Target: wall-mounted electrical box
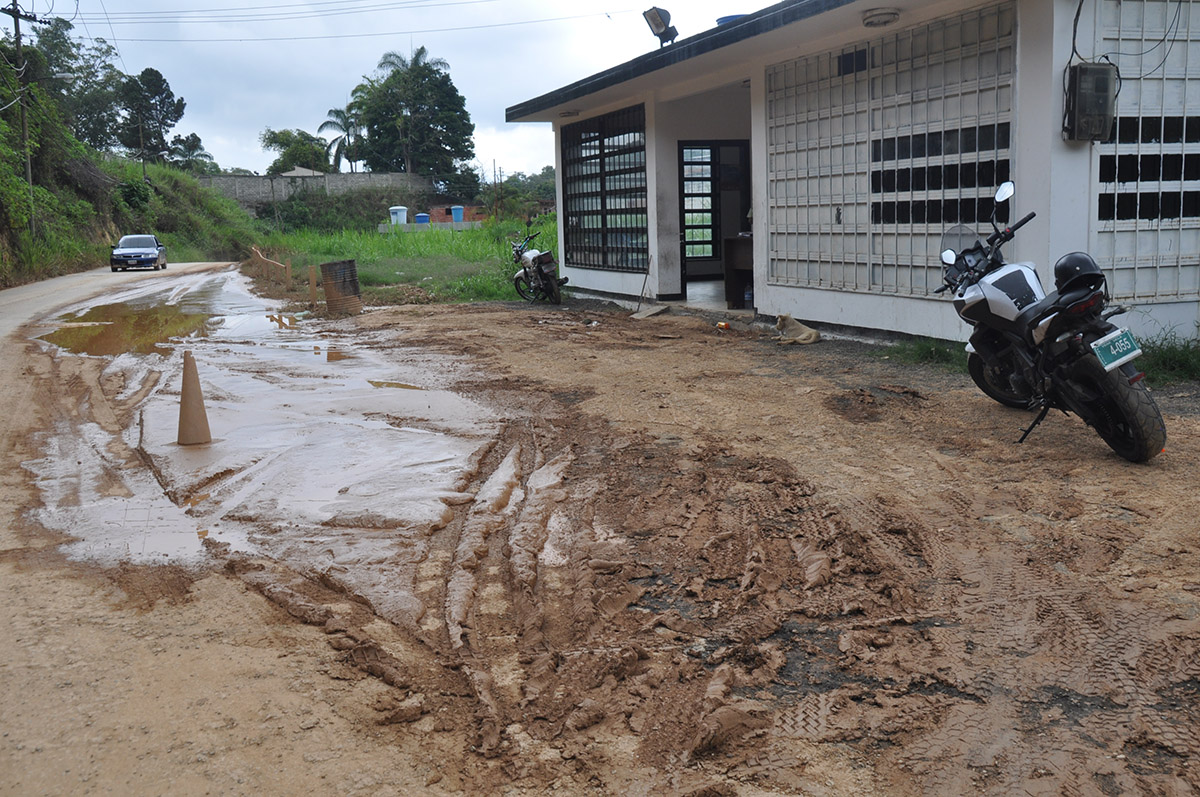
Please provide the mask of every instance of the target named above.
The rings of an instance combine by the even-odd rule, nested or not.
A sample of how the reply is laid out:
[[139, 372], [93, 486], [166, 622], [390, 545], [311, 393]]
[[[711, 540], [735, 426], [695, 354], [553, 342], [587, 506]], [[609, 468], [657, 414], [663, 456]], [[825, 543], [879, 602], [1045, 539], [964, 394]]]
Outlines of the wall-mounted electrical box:
[[1109, 139], [1114, 121], [1118, 74], [1116, 66], [1110, 63], [1082, 63], [1069, 66], [1063, 134], [1065, 139], [1079, 141], [1102, 141]]

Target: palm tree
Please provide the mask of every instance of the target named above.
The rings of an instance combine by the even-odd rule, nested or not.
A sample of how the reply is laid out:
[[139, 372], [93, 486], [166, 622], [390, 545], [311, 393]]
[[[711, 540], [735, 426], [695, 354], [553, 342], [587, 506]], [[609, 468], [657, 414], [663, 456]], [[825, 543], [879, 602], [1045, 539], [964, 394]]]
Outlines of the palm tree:
[[449, 70], [449, 65], [447, 61], [441, 58], [429, 59], [427, 48], [422, 45], [412, 52], [411, 57], [406, 57], [397, 51], [389, 51], [382, 56], [378, 64], [378, 69], [390, 72], [406, 72], [415, 67], [427, 66], [438, 72], [444, 72]]
[[202, 172], [206, 170], [206, 166], [214, 161], [213, 156], [205, 150], [198, 135], [193, 133], [185, 137], [176, 134], [170, 145], [169, 156], [176, 165], [183, 169], [194, 172]]
[[340, 171], [341, 162], [344, 156], [349, 164], [351, 173], [355, 173], [356, 147], [360, 130], [359, 122], [353, 103], [343, 109], [329, 109], [327, 113], [328, 119], [319, 126], [318, 133], [333, 132], [339, 134], [329, 142], [327, 151], [331, 156], [334, 171]]

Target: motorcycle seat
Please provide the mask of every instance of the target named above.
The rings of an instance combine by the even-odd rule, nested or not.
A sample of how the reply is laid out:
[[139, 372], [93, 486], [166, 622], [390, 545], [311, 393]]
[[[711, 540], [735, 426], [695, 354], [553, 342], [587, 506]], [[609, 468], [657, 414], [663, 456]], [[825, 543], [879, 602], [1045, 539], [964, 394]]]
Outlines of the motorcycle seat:
[[1075, 303], [1087, 297], [1097, 289], [1090, 286], [1085, 286], [1076, 288], [1068, 289], [1064, 294], [1055, 289], [1044, 298], [1025, 308], [1017, 317], [1014, 323], [1017, 328], [1027, 335], [1050, 316], [1063, 310]]

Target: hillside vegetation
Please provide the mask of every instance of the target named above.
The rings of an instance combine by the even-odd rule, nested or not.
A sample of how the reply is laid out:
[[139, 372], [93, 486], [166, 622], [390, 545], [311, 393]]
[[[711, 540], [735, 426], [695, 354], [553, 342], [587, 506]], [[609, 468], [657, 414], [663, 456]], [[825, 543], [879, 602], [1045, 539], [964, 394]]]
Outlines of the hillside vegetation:
[[105, 265], [112, 245], [123, 233], [154, 232], [167, 244], [172, 259], [242, 259], [259, 236], [251, 217], [233, 202], [208, 189], [201, 188], [193, 176], [166, 166], [147, 163], [143, 180], [141, 163], [104, 157], [75, 142], [65, 130], [39, 130], [39, 164], [32, 191], [24, 179], [24, 159], [9, 124], [0, 119], [0, 285], [5, 287]]

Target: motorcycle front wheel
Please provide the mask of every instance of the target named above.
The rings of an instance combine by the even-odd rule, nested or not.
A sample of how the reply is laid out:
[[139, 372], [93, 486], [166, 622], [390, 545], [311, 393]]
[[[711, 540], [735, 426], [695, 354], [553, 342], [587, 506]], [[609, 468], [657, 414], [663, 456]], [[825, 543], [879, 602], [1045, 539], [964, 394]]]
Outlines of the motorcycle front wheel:
[[514, 286], [518, 294], [526, 301], [533, 302], [536, 298], [534, 290], [527, 280], [524, 274], [518, 274], [514, 279]]
[[1106, 372], [1098, 361], [1092, 358], [1075, 371], [1071, 381], [1076, 390], [1082, 389], [1081, 416], [1118, 455], [1132, 462], [1146, 462], [1164, 450], [1166, 435], [1165, 425], [1160, 412], [1150, 393], [1141, 381], [1130, 385], [1130, 379], [1137, 373], [1130, 364]]
[[1012, 388], [1003, 368], [990, 368], [979, 354], [973, 352], [968, 354], [968, 368], [971, 378], [984, 394], [1003, 405], [1018, 409], [1030, 409], [1031, 396], [1030, 392], [1021, 392]]

